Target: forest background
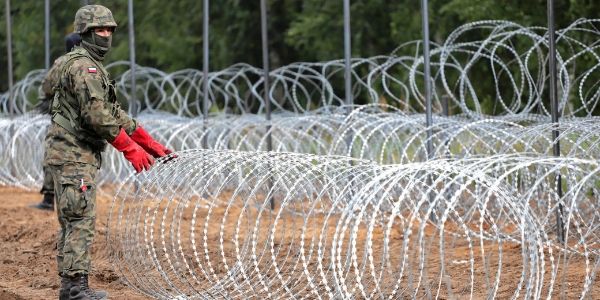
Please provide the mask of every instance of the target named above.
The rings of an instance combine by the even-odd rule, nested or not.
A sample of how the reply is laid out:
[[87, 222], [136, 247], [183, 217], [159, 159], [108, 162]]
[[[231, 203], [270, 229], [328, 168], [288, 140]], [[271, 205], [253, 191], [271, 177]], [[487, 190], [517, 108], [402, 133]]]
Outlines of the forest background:
[[[187, 68], [202, 69], [202, 0], [147, 0], [134, 2], [136, 61], [139, 65], [152, 67], [168, 72]], [[300, 61], [322, 61], [343, 58], [343, 2], [339, 0], [269, 0], [269, 43], [272, 68]], [[404, 42], [422, 39], [420, 4], [419, 0], [351, 0], [352, 57], [365, 57], [388, 54]], [[210, 2], [210, 70], [219, 70], [236, 63], [243, 62], [262, 67], [260, 27], [260, 0], [221, 0]], [[547, 26], [546, 11], [546, 0], [429, 0], [429, 8], [431, 41], [441, 43], [456, 27], [472, 21], [496, 19], [512, 21], [525, 26]], [[14, 74], [15, 82], [23, 78], [31, 70], [44, 68], [44, 0], [12, 0], [11, 4]], [[73, 30], [72, 24], [75, 13], [84, 1], [76, 0], [51, 0], [51, 61], [64, 53], [64, 36]], [[127, 5], [125, 0], [88, 1], [88, 3], [105, 5], [112, 10], [119, 26], [113, 38], [113, 47], [106, 63], [129, 59]], [[563, 28], [579, 18], [597, 18], [600, 14], [600, 0], [555, 0], [557, 28]], [[5, 5], [1, 4], [0, 12], [0, 92], [8, 89], [7, 70]]]

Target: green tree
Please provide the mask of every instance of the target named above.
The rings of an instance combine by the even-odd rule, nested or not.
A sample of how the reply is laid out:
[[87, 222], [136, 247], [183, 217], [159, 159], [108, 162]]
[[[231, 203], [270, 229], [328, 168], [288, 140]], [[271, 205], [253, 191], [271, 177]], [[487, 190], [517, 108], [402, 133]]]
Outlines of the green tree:
[[[272, 68], [298, 61], [319, 61], [343, 58], [343, 18], [342, 1], [307, 0], [268, 0], [270, 45]], [[135, 1], [136, 60], [138, 64], [154, 67], [166, 71], [173, 71], [186, 68], [202, 69], [202, 1], [192, 0], [165, 1], [160, 0]], [[422, 32], [421, 24], [420, 1], [351, 0], [352, 57], [365, 57], [391, 53], [398, 45], [413, 40], [420, 40]], [[224, 0], [210, 2], [210, 30], [211, 70], [218, 70], [239, 62], [262, 66], [260, 23], [260, 1]], [[511, 0], [430, 0], [430, 36], [435, 43], [442, 43], [455, 28], [468, 22], [492, 19], [509, 20], [525, 26], [546, 26], [546, 0], [523, 1]], [[44, 1], [36, 0], [12, 1], [14, 70], [15, 81], [21, 80], [30, 70], [44, 68]], [[53, 1], [51, 3], [51, 55], [53, 60], [64, 52], [63, 37], [71, 31], [74, 14], [82, 2], [78, 0]], [[127, 1], [117, 0], [94, 0], [88, 2], [103, 4], [112, 10], [119, 25], [113, 40], [113, 49], [107, 59], [107, 63], [129, 59]], [[557, 28], [563, 28], [579, 18], [594, 18], [600, 10], [600, 0], [556, 0]], [[6, 52], [6, 37], [5, 6], [0, 5], [0, 52]], [[7, 55], [0, 55], [0, 91], [7, 90]], [[494, 95], [492, 83], [487, 82], [478, 87], [490, 95]], [[497, 101], [492, 97], [480, 100], [492, 110]], [[596, 64], [593, 58], [586, 57], [577, 62], [581, 66]], [[471, 76], [488, 76], [489, 69], [482, 67]], [[464, 38], [480, 39], [484, 32], [473, 32]], [[581, 39], [596, 39], [585, 41], [589, 44], [596, 42], [597, 38], [582, 34]]]

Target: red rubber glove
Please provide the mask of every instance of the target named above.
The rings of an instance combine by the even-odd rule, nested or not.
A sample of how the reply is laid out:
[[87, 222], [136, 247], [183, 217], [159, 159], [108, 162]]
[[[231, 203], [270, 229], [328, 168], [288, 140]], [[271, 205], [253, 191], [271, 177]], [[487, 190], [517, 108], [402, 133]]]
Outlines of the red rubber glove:
[[139, 145], [127, 135], [124, 129], [121, 129], [117, 137], [110, 144], [123, 154], [126, 159], [131, 162], [137, 173], [139, 173], [143, 170], [149, 170], [154, 161], [150, 155]]
[[145, 131], [142, 127], [138, 125], [138, 126], [131, 135], [131, 138], [145, 150], [150, 154], [156, 158], [163, 157], [173, 152], [152, 138], [147, 131]]

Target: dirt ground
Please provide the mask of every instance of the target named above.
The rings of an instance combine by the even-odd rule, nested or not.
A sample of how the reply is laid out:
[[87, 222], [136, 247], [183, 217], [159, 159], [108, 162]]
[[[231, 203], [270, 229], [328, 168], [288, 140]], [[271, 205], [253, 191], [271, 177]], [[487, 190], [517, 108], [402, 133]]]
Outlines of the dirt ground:
[[[58, 294], [60, 283], [55, 259], [56, 251], [56, 235], [59, 228], [59, 224], [55, 212], [41, 211], [28, 206], [41, 201], [40, 193], [26, 191], [21, 189], [8, 187], [0, 187], [0, 300], [33, 299], [58, 299]], [[97, 232], [93, 247], [93, 271], [90, 277], [90, 286], [108, 291], [110, 299], [149, 299], [137, 293], [122, 283], [113, 271], [104, 251], [106, 227], [106, 211], [111, 199], [106, 196], [98, 195]]]
[[[0, 300], [29, 299], [58, 299], [59, 280], [56, 269], [55, 254], [55, 238], [59, 225], [54, 212], [45, 212], [28, 207], [42, 199], [40, 194], [11, 187], [0, 187]], [[97, 233], [93, 248], [93, 271], [90, 278], [91, 287], [107, 290], [111, 299], [149, 299], [124, 284], [113, 270], [106, 252], [106, 229], [107, 215], [111, 200], [110, 196], [98, 194]], [[495, 298], [504, 299], [513, 296], [516, 284], [523, 269], [521, 248], [517, 244], [503, 246], [502, 283]], [[552, 298], [579, 299], [585, 271], [585, 263], [581, 258], [575, 258], [569, 265], [564, 273], [560, 271], [559, 276], [563, 278], [562, 284], [555, 286]], [[454, 282], [453, 286], [458, 287], [453, 296], [443, 298], [468, 299], [469, 290], [461, 290], [461, 282], [469, 282], [471, 276], [462, 264], [447, 266], [446, 273], [453, 275], [448, 280]], [[446, 249], [446, 259], [461, 262], [466, 256], [467, 248], [456, 244], [453, 249]], [[427, 268], [433, 271], [440, 267], [436, 247], [431, 247], [432, 252], [427, 261]], [[475, 299], [485, 299], [488, 291], [483, 287], [485, 283], [476, 279], [475, 288], [473, 295]], [[390, 244], [394, 253], [400, 252], [393, 247], [401, 248], [402, 237], [393, 235]], [[600, 285], [595, 281], [592, 288], [592, 292], [587, 299], [600, 299]], [[490, 258], [487, 263], [494, 264], [496, 254], [492, 246], [486, 250]], [[211, 238], [208, 247], [215, 250], [220, 246], [215, 232], [215, 239]], [[483, 266], [476, 261], [476, 278], [483, 278]], [[542, 291], [542, 297], [546, 296], [548, 291]], [[430, 236], [436, 236], [433, 231]], [[474, 249], [476, 253], [480, 250]]]

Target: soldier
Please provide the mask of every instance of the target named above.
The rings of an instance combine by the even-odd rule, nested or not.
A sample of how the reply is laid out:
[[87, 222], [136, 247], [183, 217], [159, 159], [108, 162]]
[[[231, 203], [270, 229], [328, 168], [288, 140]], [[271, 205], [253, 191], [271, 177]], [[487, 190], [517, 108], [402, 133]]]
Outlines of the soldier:
[[[38, 104], [37, 108], [40, 113], [46, 114], [50, 114], [50, 108], [51, 102], [54, 97], [54, 92], [53, 88], [57, 85], [59, 78], [59, 74], [63, 63], [65, 62], [66, 56], [64, 55], [55, 60], [52, 66], [48, 71], [42, 82], [39, 93], [40, 102]], [[43, 170], [43, 184], [40, 193], [43, 194], [43, 198], [41, 202], [32, 206], [32, 207], [44, 210], [54, 210], [54, 193], [53, 180], [48, 168], [44, 163]], [[75, 46], [80, 44], [82, 38], [76, 33], [71, 33], [65, 37], [65, 53], [70, 52]]]
[[156, 141], [133, 119], [124, 112], [116, 100], [114, 85], [102, 63], [111, 46], [112, 34], [117, 26], [110, 10], [100, 5], [86, 5], [77, 11], [74, 22], [75, 32], [80, 33], [82, 40], [81, 45], [66, 55], [52, 105], [52, 122], [46, 137], [45, 163], [49, 166], [54, 182], [58, 220], [61, 226], [58, 241], [57, 269], [61, 278], [60, 299], [105, 299], [106, 292], [92, 290], [88, 285], [88, 275], [91, 269], [90, 250], [95, 230], [96, 175], [101, 163], [101, 154], [109, 143], [124, 155], [138, 173], [154, 164], [153, 155], [156, 159], [172, 152]]

